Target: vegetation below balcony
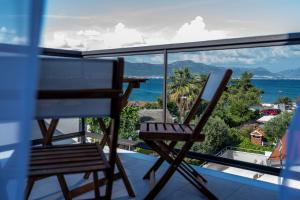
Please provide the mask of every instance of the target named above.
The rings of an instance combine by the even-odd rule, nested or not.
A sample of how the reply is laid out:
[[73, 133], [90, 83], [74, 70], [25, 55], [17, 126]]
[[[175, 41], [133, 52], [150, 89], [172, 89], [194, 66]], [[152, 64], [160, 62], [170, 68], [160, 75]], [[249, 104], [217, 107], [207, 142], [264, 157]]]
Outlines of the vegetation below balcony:
[[[203, 131], [206, 136], [205, 141], [194, 145], [192, 150], [196, 152], [209, 153], [216, 153], [227, 146], [231, 146], [239, 148], [256, 150], [261, 152], [268, 151], [272, 151], [278, 140], [283, 136], [291, 118], [291, 113], [284, 112], [264, 125], [264, 129], [269, 146], [254, 145], [250, 141], [250, 133], [254, 129], [243, 125], [253, 122], [261, 116], [256, 110], [250, 108], [257, 106], [261, 104], [261, 97], [262, 91], [254, 86], [251, 81], [252, 75], [251, 73], [246, 72], [241, 75], [240, 79], [232, 79], [226, 90], [223, 94], [206, 126]], [[197, 74], [191, 73], [188, 67], [175, 69], [173, 75], [169, 77], [168, 84], [168, 102], [167, 106], [170, 113], [177, 122], [182, 122], [193, 104], [194, 100], [197, 96], [207, 79], [207, 75], [203, 74]], [[138, 141], [138, 132], [140, 119], [138, 112], [141, 109], [155, 109], [162, 108], [162, 98], [158, 98], [156, 102], [148, 102], [140, 106], [129, 105], [124, 108], [121, 115], [120, 134], [120, 138]], [[95, 119], [89, 118], [87, 121], [91, 131], [95, 133], [101, 133], [98, 124]], [[197, 121], [205, 105], [204, 101], [193, 123]], [[289, 99], [283, 98], [277, 100], [291, 103]], [[152, 151], [145, 151], [141, 149], [136, 150], [148, 154]], [[107, 124], [109, 120], [105, 120]]]

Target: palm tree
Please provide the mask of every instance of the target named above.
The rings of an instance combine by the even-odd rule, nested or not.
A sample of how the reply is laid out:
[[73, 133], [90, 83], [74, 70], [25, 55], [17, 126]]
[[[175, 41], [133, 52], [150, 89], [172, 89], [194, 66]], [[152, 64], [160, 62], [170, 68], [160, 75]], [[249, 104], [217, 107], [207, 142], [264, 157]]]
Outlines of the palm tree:
[[205, 75], [192, 74], [187, 66], [183, 68], [175, 69], [173, 74], [170, 78], [169, 82], [168, 87], [169, 100], [175, 102], [178, 108], [179, 108], [180, 116], [180, 120], [182, 121], [185, 116], [187, 111], [190, 110], [193, 103], [200, 90], [203, 86], [206, 80], [207, 76]]
[[279, 97], [275, 103], [280, 104], [284, 104], [290, 106], [291, 106], [293, 102], [291, 98], [290, 100], [290, 98], [286, 96], [281, 96], [283, 97]]

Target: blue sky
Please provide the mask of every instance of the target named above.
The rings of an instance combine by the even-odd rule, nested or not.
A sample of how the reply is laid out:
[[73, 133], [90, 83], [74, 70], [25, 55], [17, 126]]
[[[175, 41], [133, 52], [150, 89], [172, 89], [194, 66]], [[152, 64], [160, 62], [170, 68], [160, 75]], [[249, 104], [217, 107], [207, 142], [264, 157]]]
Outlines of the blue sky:
[[[137, 0], [48, 0], [45, 16], [42, 45], [47, 47], [88, 50], [150, 45], [209, 40], [228, 38], [296, 32], [300, 32], [299, 22], [300, 18], [300, 0], [294, 0], [218, 0], [191, 0], [187, 1], [177, 0], [163, 0], [157, 1]], [[300, 68], [298, 50], [284, 48], [248, 50], [241, 50], [233, 52], [212, 52], [185, 54], [178, 54], [170, 59], [176, 61], [184, 58], [216, 65], [229, 65], [253, 67], [264, 67], [277, 71], [283, 68]], [[12, 15], [13, 5], [11, 0], [2, 0], [0, 16], [0, 41], [14, 40], [20, 42], [26, 40], [26, 26], [21, 23], [13, 24], [11, 19], [22, 19], [22, 10], [19, 10], [19, 15]], [[146, 62], [161, 62], [161, 56], [143, 56], [128, 59], [132, 61], [142, 60]]]
[[49, 0], [47, 5], [46, 22], [44, 38], [45, 45], [53, 45], [66, 47], [92, 49], [98, 49], [171, 43], [240, 37], [258, 35], [276, 34], [300, 31], [300, 27], [297, 25], [300, 19], [300, 0], [229, 0], [191, 0], [187, 1], [177, 0], [162, 0], [158, 1], [138, 0], [53, 0]]
[[27, 17], [28, 9], [28, 3], [24, 1], [10, 0], [1, 0], [0, 17], [0, 42], [17, 43], [24, 43], [26, 39], [27, 35], [27, 28], [28, 22]]

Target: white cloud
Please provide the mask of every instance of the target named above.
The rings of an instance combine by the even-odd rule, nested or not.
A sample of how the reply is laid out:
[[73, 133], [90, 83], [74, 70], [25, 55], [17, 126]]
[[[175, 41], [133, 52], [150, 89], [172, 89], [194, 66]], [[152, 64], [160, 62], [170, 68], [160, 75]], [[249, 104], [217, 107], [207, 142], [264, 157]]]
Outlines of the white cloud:
[[182, 53], [172, 54], [169, 56], [171, 62], [182, 60], [191, 60], [195, 62], [199, 62], [204, 63], [217, 65], [232, 64], [237, 65], [235, 64], [246, 65], [255, 65], [259, 66], [266, 63], [273, 63], [277, 61], [275, 60], [282, 59], [288, 59], [291, 57], [300, 57], [300, 50], [292, 46], [280, 46], [278, 47], [265, 47], [257, 48], [239, 49], [223, 50], [209, 51], [205, 51], [190, 53]]
[[16, 36], [12, 38], [12, 43], [17, 44], [26, 44], [27, 41], [25, 37], [22, 37]]
[[279, 46], [277, 47], [273, 47], [271, 53], [272, 56], [275, 57], [279, 57], [277, 56], [282, 57], [286, 57], [286, 58], [290, 56], [291, 51], [289, 51], [290, 49], [287, 50], [287, 47], [285, 46]]
[[85, 46], [82, 43], [82, 38], [76, 36], [74, 33], [70, 32], [56, 31], [58, 32], [54, 32], [51, 39], [49, 38], [47, 38], [45, 42], [45, 46], [50, 47], [57, 48], [76, 49], [81, 49], [77, 47]]
[[0, 41], [1, 43], [16, 44], [26, 44], [27, 41], [25, 36], [23, 35], [21, 36], [17, 34], [17, 33], [14, 29], [10, 29], [4, 26], [0, 26]]
[[94, 16], [75, 16], [59, 15], [47, 15], [43, 17], [46, 17], [44, 18], [50, 19], [54, 19], [63, 20], [67, 19], [80, 20], [88, 20], [92, 17]]
[[5, 27], [1, 27], [0, 29], [0, 33], [6, 33], [7, 32], [7, 28]]
[[[62, 48], [86, 50], [97, 49], [117, 48], [124, 47], [141, 46], [161, 44], [202, 41], [227, 38], [229, 36], [227, 32], [219, 30], [211, 30], [207, 28], [205, 21], [201, 16], [197, 16], [192, 20], [181, 25], [177, 30], [173, 30], [174, 35], [170, 34], [171, 31], [169, 29], [152, 32], [147, 31], [147, 32], [128, 26], [123, 23], [118, 23], [110, 28], [90, 27], [73, 31], [55, 31], [51, 33], [48, 33], [45, 39], [45, 46], [57, 48]], [[181, 60], [190, 60], [210, 64], [221, 65], [228, 64], [257, 65], [263, 62], [279, 58], [286, 58], [290, 56], [300, 56], [300, 48], [283, 46], [281, 47], [237, 49], [218, 51], [209, 51], [193, 53], [170, 54], [170, 62]], [[138, 62], [162, 63], [162, 59], [161, 55], [154, 55], [150, 56], [138, 56], [130, 58], [131, 61]]]
[[122, 23], [118, 23], [114, 28], [113, 31], [109, 30], [101, 35], [101, 39], [104, 41], [104, 45], [109, 48], [123, 47], [130, 46], [139, 46], [145, 44], [144, 37], [143, 39], [143, 34], [137, 30], [136, 29], [128, 28]]
[[123, 23], [117, 23], [119, 24], [115, 25], [113, 29], [105, 29], [107, 30], [95, 29], [81, 30], [76, 33], [77, 35], [81, 37], [81, 41], [82, 39], [88, 48], [98, 42], [100, 44], [105, 48], [113, 48], [131, 46], [137, 46], [145, 43], [143, 38], [142, 33], [141, 33], [135, 29], [130, 28], [126, 27]]
[[135, 29], [126, 27], [123, 23], [118, 23], [111, 29], [105, 29], [105, 30], [98, 28], [92, 29], [80, 30], [76, 32], [64, 31], [57, 31], [50, 35], [46, 36], [44, 44], [47, 46], [55, 47], [59, 48], [64, 47], [68, 47], [72, 49], [77, 49], [81, 46], [81, 49], [94, 49], [115, 48], [133, 46], [137, 46], [145, 44], [144, 39], [142, 33]]
[[206, 29], [206, 23], [205, 25], [204, 20], [201, 16], [197, 16], [195, 19], [188, 23], [186, 23], [180, 27], [175, 36], [173, 39], [173, 42], [190, 42], [197, 41], [212, 40], [217, 39], [226, 38], [227, 34], [227, 33], [223, 31], [211, 30]]
[[92, 30], [81, 30], [76, 33], [79, 35], [80, 35], [88, 37], [99, 36], [100, 33], [98, 31], [94, 30], [90, 29]]
[[128, 47], [146, 45], [166, 44], [171, 43], [189, 42], [198, 41], [218, 39], [227, 37], [227, 33], [223, 31], [212, 30], [208, 30], [202, 16], [198, 16], [189, 22], [183, 24], [178, 30], [174, 30], [174, 36], [160, 31], [156, 32], [144, 32], [135, 28], [128, 27], [122, 23], [117, 23], [113, 28], [102, 29], [98, 27], [89, 28], [76, 31], [55, 31], [51, 33], [46, 33], [46, 36], [44, 40], [44, 46], [56, 47], [58, 48], [65, 47], [69, 47], [73, 49], [78, 49], [78, 46], [82, 46], [85, 49], [102, 49], [113, 48]]

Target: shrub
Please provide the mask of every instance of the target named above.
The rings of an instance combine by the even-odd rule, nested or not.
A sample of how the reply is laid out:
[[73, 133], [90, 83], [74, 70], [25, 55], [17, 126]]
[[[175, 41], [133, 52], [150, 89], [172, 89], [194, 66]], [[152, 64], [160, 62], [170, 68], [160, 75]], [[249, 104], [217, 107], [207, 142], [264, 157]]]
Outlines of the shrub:
[[[121, 115], [121, 119], [119, 132], [119, 136], [124, 139], [132, 138], [130, 139], [135, 140], [139, 137], [138, 136], [137, 132], [139, 121], [139, 117], [138, 112], [139, 108], [134, 106], [126, 106], [122, 111]], [[98, 122], [96, 118], [87, 118], [87, 120], [86, 121], [90, 128], [91, 132], [97, 133], [101, 133], [102, 132], [98, 124]], [[110, 119], [106, 118], [104, 120], [107, 126], [109, 124], [109, 120]]]
[[203, 142], [197, 143], [193, 146], [192, 150], [197, 152], [198, 151], [205, 153], [215, 153], [220, 150], [226, 146], [231, 142], [230, 139], [230, 129], [223, 120], [218, 117], [214, 117], [209, 119], [203, 130], [203, 132], [205, 135], [205, 139]]
[[135, 140], [138, 138], [138, 134], [136, 130], [138, 129], [139, 119], [139, 117], [138, 112], [139, 108], [134, 106], [127, 106], [122, 110], [121, 117], [120, 130], [119, 134], [121, 138], [125, 139], [132, 138], [130, 139]]
[[277, 116], [269, 121], [270, 122], [265, 123], [264, 128], [265, 135], [268, 140], [277, 142], [277, 140], [281, 138], [285, 133], [291, 120], [292, 114], [287, 112], [283, 112]]
[[[238, 146], [239, 148], [243, 148], [244, 149], [248, 152], [258, 153], [256, 152], [257, 151], [260, 151], [261, 154], [264, 154], [264, 151], [272, 151], [273, 149], [273, 147], [269, 146], [262, 146], [254, 144], [251, 143], [250, 139], [244, 138], [240, 144]], [[255, 151], [251, 151], [252, 150], [257, 150]]]
[[255, 129], [252, 127], [243, 127], [239, 129], [240, 136], [248, 139], [250, 138], [250, 133]]
[[154, 153], [153, 150], [144, 149], [139, 147], [138, 146], [135, 150], [136, 152], [148, 155], [150, 155]]
[[157, 109], [161, 108], [161, 107], [158, 102], [149, 102], [145, 103], [145, 105], [143, 107], [143, 108], [148, 109]]
[[179, 117], [179, 110], [175, 102], [168, 102], [167, 105], [167, 107], [172, 116]]

